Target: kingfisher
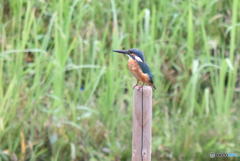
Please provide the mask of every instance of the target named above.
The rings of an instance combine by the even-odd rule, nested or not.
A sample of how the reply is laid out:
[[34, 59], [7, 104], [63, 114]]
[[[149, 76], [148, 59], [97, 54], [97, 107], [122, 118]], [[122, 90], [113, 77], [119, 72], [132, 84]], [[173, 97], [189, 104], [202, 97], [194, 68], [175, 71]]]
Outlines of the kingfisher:
[[137, 80], [137, 82], [135, 86], [132, 88], [134, 88], [141, 82], [143, 83], [141, 87], [145, 86], [143, 85], [145, 84], [149, 85], [153, 88], [156, 89], [154, 85], [153, 78], [153, 76], [149, 67], [146, 63], [145, 61], [144, 54], [143, 52], [137, 49], [133, 48], [134, 49], [124, 50], [113, 50], [113, 52], [115, 52], [127, 55], [129, 59], [128, 60], [128, 68], [133, 75]]

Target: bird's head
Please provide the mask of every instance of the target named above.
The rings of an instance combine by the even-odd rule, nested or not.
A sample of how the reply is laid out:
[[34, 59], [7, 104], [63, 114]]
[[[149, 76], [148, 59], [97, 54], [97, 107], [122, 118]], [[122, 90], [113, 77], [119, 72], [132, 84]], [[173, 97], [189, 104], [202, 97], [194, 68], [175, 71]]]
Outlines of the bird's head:
[[115, 52], [125, 54], [129, 56], [129, 57], [135, 60], [144, 62], [145, 61], [144, 58], [144, 53], [141, 51], [137, 49], [133, 48], [134, 49], [124, 50], [113, 50], [113, 52]]

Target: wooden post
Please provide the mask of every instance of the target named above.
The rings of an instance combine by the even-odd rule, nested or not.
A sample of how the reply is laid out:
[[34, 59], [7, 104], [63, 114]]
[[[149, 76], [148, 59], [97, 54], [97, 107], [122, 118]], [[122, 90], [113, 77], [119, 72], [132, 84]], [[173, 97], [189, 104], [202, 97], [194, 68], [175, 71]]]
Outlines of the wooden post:
[[132, 139], [132, 161], [151, 161], [151, 137], [152, 111], [152, 88], [149, 86], [143, 86], [145, 87], [139, 89], [138, 85], [134, 90], [134, 99], [133, 118]]

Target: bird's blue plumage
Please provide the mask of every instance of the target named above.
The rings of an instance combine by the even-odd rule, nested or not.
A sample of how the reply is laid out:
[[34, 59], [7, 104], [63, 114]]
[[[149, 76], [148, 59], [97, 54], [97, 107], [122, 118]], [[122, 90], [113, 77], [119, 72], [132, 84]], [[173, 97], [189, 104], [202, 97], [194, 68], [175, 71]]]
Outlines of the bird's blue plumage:
[[[138, 81], [142, 81], [144, 86], [144, 83], [146, 83], [151, 86], [155, 89], [156, 87], [154, 85], [153, 80], [153, 76], [148, 65], [145, 63], [144, 54], [143, 52], [137, 49], [133, 48], [134, 49], [124, 50], [113, 50], [113, 51], [118, 53], [125, 54], [129, 57], [128, 66], [129, 69], [137, 79]], [[142, 71], [139, 71], [139, 67], [140, 69]], [[138, 83], [137, 81], [137, 83], [136, 86]], [[137, 61], [137, 65], [136, 63]], [[146, 76], [147, 74], [147, 78]]]
[[148, 75], [151, 82], [152, 84], [153, 82], [153, 76], [148, 65], [143, 62], [139, 61], [137, 61], [137, 62], [143, 73], [146, 73]]
[[144, 55], [145, 54], [141, 51], [137, 49], [133, 48], [134, 49], [129, 49], [128, 51], [135, 54], [144, 62], [145, 62]]

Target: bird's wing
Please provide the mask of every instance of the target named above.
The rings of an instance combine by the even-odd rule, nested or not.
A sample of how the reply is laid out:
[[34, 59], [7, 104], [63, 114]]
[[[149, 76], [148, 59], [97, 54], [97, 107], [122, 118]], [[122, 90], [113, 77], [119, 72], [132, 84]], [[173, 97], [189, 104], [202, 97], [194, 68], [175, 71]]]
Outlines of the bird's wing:
[[154, 82], [153, 81], [153, 76], [148, 65], [140, 61], [137, 61], [137, 62], [143, 73], [145, 73], [149, 75], [150, 79], [150, 81]]

